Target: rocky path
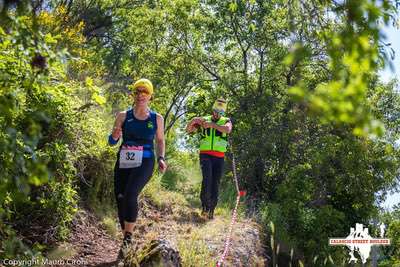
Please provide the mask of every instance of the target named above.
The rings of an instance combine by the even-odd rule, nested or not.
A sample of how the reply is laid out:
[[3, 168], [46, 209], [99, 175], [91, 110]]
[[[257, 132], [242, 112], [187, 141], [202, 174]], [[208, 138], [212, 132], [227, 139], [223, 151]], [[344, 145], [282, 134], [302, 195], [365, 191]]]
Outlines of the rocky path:
[[[158, 208], [149, 201], [141, 200], [141, 211], [133, 237], [135, 242], [134, 246], [138, 250], [151, 239], [159, 239], [168, 240], [176, 250], [181, 249], [180, 253], [193, 253], [192, 259], [184, 261], [182, 266], [209, 266], [216, 263], [224, 249], [225, 239], [229, 227], [230, 217], [217, 215], [213, 220], [206, 220], [200, 216], [198, 211], [190, 207], [170, 207]], [[119, 249], [120, 241], [108, 235], [94, 215], [81, 209], [74, 220], [71, 236], [68, 243], [69, 249], [73, 252], [69, 262], [74, 262], [70, 266], [84, 266], [97, 267], [116, 266], [116, 259]], [[231, 248], [223, 266], [257, 266], [262, 267], [267, 266], [263, 256], [259, 226], [249, 219], [242, 219], [234, 226]], [[203, 244], [202, 249], [206, 248], [210, 261], [202, 262], [195, 250], [199, 248], [199, 244]], [[194, 252], [186, 248], [192, 245]]]
[[111, 237], [103, 228], [94, 215], [86, 211], [82, 210], [77, 214], [73, 224], [71, 235], [68, 244], [71, 250], [75, 252], [69, 261], [74, 266], [105, 267], [115, 265], [115, 261], [119, 250], [120, 242]]

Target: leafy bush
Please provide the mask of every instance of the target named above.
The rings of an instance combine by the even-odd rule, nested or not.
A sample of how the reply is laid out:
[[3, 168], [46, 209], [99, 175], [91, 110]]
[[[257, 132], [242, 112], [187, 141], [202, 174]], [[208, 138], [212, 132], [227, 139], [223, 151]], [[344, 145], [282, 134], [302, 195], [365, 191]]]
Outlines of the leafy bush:
[[[100, 119], [90, 120], [85, 124], [80, 121], [85, 106], [94, 106], [105, 102], [100, 95], [100, 89], [93, 84], [89, 78], [81, 82], [66, 79], [65, 61], [70, 56], [59, 42], [64, 37], [44, 32], [47, 28], [37, 24], [50, 22], [42, 17], [37, 20], [27, 16], [9, 17], [7, 28], [0, 27], [0, 129], [0, 171], [2, 175], [2, 182], [0, 186], [0, 230], [0, 254], [1, 258], [22, 255], [36, 255], [48, 245], [68, 237], [69, 227], [77, 208], [78, 199], [76, 177], [79, 173], [76, 167], [82, 152], [101, 161], [110, 158], [104, 141], [100, 153], [94, 148], [88, 151], [85, 143], [95, 144], [96, 140], [90, 132], [86, 131], [84, 136], [80, 135], [84, 127], [91, 129], [97, 128], [97, 133], [102, 132], [100, 139], [104, 139], [104, 125]], [[87, 99], [80, 96], [81, 91], [88, 95]]]

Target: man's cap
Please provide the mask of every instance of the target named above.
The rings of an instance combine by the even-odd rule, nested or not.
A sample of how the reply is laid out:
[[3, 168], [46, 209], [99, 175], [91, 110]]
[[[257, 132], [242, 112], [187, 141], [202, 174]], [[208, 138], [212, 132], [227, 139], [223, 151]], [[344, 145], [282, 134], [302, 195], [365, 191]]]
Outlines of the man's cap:
[[227, 108], [227, 104], [226, 100], [222, 98], [218, 98], [214, 103], [213, 108], [214, 111], [221, 112], [225, 113]]

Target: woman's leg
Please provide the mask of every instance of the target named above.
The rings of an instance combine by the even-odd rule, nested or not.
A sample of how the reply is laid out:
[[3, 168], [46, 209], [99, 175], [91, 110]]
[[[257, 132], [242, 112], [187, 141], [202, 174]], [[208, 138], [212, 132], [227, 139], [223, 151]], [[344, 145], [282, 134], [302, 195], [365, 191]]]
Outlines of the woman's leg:
[[125, 189], [124, 196], [124, 229], [127, 234], [127, 232], [131, 233], [133, 232], [134, 222], [136, 221], [138, 213], [138, 197], [140, 193], [144, 187], [150, 179], [153, 173], [154, 165], [154, 158], [144, 158], [141, 166], [133, 169], [128, 178], [128, 181]]
[[129, 169], [119, 169], [119, 165], [118, 160], [114, 170], [114, 191], [116, 200], [118, 215], [119, 221], [121, 228], [123, 236], [124, 234], [124, 194], [126, 186], [127, 180], [128, 182], [127, 178], [129, 174]]

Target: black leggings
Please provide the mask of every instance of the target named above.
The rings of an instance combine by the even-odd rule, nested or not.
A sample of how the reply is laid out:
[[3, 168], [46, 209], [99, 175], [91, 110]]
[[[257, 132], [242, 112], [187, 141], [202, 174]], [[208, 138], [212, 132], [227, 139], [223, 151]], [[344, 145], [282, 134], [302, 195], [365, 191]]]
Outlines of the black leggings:
[[118, 215], [122, 230], [124, 227], [124, 221], [131, 222], [135, 222], [137, 218], [138, 212], [138, 196], [151, 177], [153, 172], [155, 162], [154, 157], [150, 158], [143, 158], [141, 167], [139, 167], [128, 169], [119, 169], [119, 160], [117, 160], [114, 171], [114, 184], [115, 194], [118, 210]]
[[225, 158], [221, 158], [205, 154], [200, 154], [200, 162], [203, 178], [202, 182], [200, 198], [202, 203], [203, 210], [210, 211], [214, 211], [218, 201], [218, 191], [220, 179], [223, 173], [224, 159]]

